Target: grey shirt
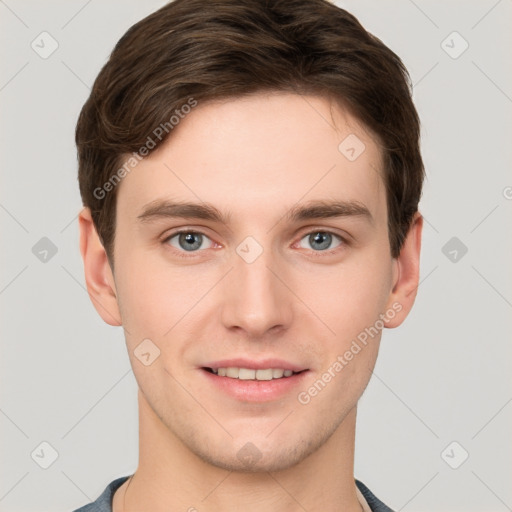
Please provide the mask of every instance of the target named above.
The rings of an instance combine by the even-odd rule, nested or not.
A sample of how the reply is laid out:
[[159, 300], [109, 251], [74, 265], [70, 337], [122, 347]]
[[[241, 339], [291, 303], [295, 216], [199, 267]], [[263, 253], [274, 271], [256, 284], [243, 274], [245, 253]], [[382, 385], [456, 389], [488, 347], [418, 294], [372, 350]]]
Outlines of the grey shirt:
[[[73, 512], [112, 512], [112, 500], [115, 492], [130, 476], [125, 476], [114, 480], [108, 485], [100, 496], [93, 502], [77, 509]], [[361, 482], [355, 479], [356, 486], [366, 501], [370, 511], [373, 512], [393, 512], [393, 510], [383, 503]]]

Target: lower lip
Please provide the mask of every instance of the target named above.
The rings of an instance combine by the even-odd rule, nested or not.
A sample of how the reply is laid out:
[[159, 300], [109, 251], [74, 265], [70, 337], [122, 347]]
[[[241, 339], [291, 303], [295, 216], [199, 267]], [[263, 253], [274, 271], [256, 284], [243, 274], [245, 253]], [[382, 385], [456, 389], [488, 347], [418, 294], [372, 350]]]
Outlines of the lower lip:
[[258, 402], [264, 402], [278, 399], [290, 393], [300, 385], [308, 371], [304, 371], [291, 376], [266, 381], [250, 380], [243, 380], [226, 377], [221, 377], [204, 369], [200, 369], [210, 383], [218, 388], [223, 392], [241, 401]]

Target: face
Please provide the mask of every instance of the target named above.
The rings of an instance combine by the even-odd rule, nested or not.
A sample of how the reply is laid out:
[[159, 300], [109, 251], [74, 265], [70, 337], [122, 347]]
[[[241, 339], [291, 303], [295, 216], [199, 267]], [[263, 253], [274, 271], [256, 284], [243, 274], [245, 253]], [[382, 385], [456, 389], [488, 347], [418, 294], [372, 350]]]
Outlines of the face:
[[137, 165], [119, 184], [115, 248], [115, 292], [131, 362], [142, 396], [167, 431], [202, 459], [229, 470], [277, 471], [294, 465], [325, 444], [356, 405], [369, 380], [377, 357], [383, 320], [400, 309], [391, 293], [397, 277], [397, 262], [390, 256], [386, 201], [379, 146], [369, 134], [348, 112], [320, 97], [277, 93], [199, 105], [178, 124], [168, 142]]

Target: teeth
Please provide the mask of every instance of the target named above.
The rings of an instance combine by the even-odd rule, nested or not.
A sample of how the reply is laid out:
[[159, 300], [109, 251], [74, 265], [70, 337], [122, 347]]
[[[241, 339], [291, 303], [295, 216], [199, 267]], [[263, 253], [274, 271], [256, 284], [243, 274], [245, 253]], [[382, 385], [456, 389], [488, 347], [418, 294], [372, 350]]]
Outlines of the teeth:
[[273, 370], [271, 369], [258, 369], [255, 373], [256, 380], [272, 380], [273, 376]]
[[256, 370], [252, 369], [247, 369], [241, 368], [237, 371], [239, 372], [238, 377], [241, 380], [254, 380], [256, 377]]
[[273, 369], [272, 372], [272, 377], [275, 378], [279, 378], [283, 377], [284, 373], [284, 370], [280, 369]]
[[213, 373], [223, 377], [236, 378], [243, 380], [254, 380], [267, 381], [292, 376], [294, 372], [292, 370], [276, 369], [268, 368], [270, 369], [257, 369], [259, 370], [244, 368], [229, 367], [227, 368], [220, 368], [216, 369], [212, 368]]
[[226, 370], [226, 377], [234, 378], [238, 378], [239, 376], [239, 368], [229, 367]]

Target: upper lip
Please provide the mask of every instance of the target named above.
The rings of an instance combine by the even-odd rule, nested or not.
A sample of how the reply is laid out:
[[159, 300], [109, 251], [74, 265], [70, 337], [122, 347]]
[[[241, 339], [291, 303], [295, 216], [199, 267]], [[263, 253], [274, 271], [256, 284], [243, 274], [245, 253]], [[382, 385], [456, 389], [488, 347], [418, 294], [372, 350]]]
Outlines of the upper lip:
[[230, 359], [224, 359], [205, 363], [202, 367], [216, 369], [233, 367], [237, 368], [256, 369], [254, 370], [263, 369], [277, 369], [290, 370], [294, 372], [299, 372], [307, 369], [306, 367], [276, 358], [270, 358], [259, 360], [243, 358], [234, 358]]

